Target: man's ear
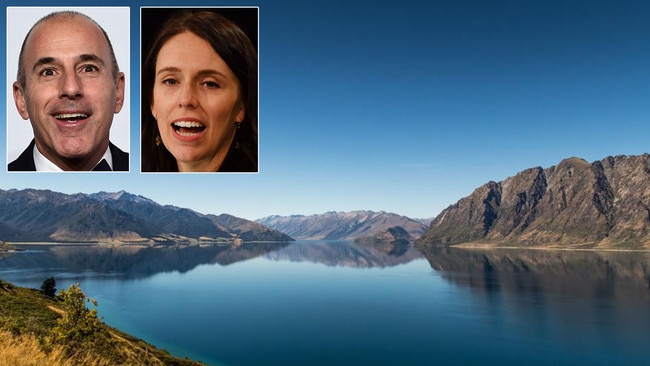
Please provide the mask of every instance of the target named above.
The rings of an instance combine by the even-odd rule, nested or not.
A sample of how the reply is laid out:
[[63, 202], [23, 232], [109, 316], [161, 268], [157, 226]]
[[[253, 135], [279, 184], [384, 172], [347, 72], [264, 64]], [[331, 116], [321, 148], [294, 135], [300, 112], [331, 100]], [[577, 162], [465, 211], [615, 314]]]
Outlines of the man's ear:
[[119, 113], [124, 103], [125, 89], [125, 77], [123, 72], [119, 72], [118, 75], [116, 82], [116, 103], [114, 113]]
[[23, 89], [21, 85], [17, 81], [13, 83], [13, 94], [16, 107], [18, 112], [24, 120], [29, 119], [28, 111], [26, 107], [25, 94]]

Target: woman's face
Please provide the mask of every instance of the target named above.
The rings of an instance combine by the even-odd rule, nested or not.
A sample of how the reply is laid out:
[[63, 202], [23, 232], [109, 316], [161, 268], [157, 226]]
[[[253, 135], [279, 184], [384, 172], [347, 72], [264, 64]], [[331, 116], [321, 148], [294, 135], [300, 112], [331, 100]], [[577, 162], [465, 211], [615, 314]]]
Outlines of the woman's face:
[[206, 40], [190, 32], [183, 32], [169, 39], [162, 47], [157, 57], [151, 111], [157, 122], [161, 137], [165, 146], [177, 160], [180, 171], [216, 171], [225, 157], [234, 138], [237, 123], [243, 121], [245, 110], [241, 99], [239, 82], [231, 70]]

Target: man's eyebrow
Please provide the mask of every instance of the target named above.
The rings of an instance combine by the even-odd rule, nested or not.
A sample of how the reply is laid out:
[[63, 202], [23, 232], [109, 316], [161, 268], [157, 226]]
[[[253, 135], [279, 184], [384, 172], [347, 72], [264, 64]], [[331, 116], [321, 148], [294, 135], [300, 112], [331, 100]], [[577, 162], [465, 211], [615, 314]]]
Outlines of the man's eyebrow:
[[36, 71], [37, 68], [43, 65], [55, 63], [55, 58], [51, 57], [43, 57], [39, 59], [38, 59], [36, 63], [33, 65], [32, 72]]
[[[84, 62], [95, 62], [105, 66], [105, 62], [98, 56], [94, 54], [82, 54], [78, 56], [78, 60]], [[56, 62], [56, 58], [47, 56], [49, 57], [45, 57], [39, 58], [33, 66], [32, 71], [34, 72], [38, 68], [43, 65], [51, 64]]]
[[78, 56], [78, 57], [80, 61], [87, 61], [96, 62], [104, 66], [105, 64], [102, 58], [94, 54], [82, 54]]

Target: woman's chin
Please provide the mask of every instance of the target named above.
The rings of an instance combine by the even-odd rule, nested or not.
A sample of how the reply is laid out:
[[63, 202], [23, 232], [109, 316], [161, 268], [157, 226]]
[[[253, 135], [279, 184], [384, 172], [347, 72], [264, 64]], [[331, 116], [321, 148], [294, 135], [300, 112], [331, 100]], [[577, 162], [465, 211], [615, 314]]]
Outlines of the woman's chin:
[[196, 151], [187, 151], [190, 149], [183, 149], [180, 151], [173, 151], [172, 154], [176, 160], [180, 171], [196, 171], [198, 172], [203, 171], [205, 172], [217, 170], [221, 162], [216, 162], [216, 155], [202, 154]]
[[200, 152], [195, 148], [182, 147], [182, 148], [169, 149], [173, 156], [178, 162], [191, 163], [197, 163], [208, 158], [210, 156], [205, 156], [205, 154], [200, 154]]

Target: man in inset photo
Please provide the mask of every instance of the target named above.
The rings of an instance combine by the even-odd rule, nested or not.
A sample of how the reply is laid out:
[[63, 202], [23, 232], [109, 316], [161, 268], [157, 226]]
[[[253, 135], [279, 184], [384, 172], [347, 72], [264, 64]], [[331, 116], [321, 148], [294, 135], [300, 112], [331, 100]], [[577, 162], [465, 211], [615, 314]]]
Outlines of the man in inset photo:
[[13, 84], [13, 95], [16, 109], [23, 120], [30, 120], [33, 136], [27, 148], [7, 166], [9, 171], [129, 171], [129, 154], [110, 142], [109, 138], [114, 116], [122, 110], [125, 100], [125, 74], [120, 71], [113, 47], [105, 30], [87, 15], [74, 11], [56, 11], [45, 16], [36, 22], [25, 37], [20, 50], [16, 80]]

